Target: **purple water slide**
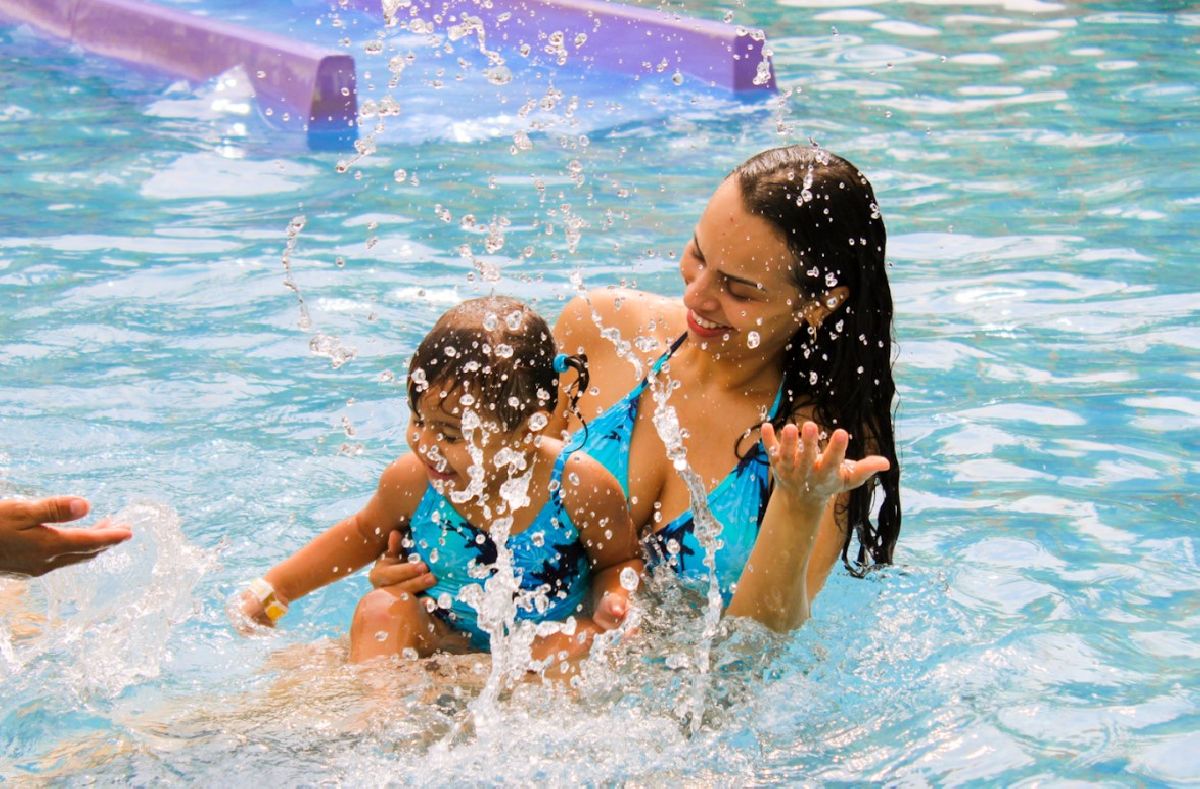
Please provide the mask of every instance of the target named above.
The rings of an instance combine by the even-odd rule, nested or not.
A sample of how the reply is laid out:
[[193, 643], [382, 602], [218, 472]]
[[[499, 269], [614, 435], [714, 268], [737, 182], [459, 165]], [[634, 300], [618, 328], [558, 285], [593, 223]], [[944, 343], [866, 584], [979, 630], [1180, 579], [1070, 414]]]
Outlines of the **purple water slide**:
[[394, 7], [395, 17], [401, 24], [414, 17], [460, 24], [468, 16], [481, 20], [489, 47], [515, 49], [527, 43], [534, 57], [550, 57], [633, 75], [647, 75], [668, 70], [698, 78], [705, 83], [736, 92], [774, 91], [777, 87], [765, 37], [760, 31], [604, 0], [403, 0], [399, 3], [382, 0], [349, 0], [350, 7], [379, 13], [384, 5]]
[[196, 81], [205, 81], [240, 65], [252, 83], [260, 107], [276, 124], [307, 129], [311, 141], [329, 137], [335, 140], [354, 139], [357, 104], [354, 61], [350, 56], [292, 39], [137, 0], [0, 0], [0, 15], [73, 42], [87, 51]]

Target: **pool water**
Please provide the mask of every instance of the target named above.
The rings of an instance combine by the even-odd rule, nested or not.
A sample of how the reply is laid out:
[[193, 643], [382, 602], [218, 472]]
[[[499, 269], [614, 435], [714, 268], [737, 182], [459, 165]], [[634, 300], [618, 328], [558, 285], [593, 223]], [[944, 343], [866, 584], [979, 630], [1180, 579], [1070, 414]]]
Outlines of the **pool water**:
[[[1057, 3], [1032, 0], [886, 2], [790, 1], [745, 6], [688, 3], [686, 12], [767, 30], [782, 91], [775, 101], [735, 101], [691, 84], [622, 86], [618, 98], [565, 114], [566, 99], [597, 86], [567, 73], [520, 73], [521, 84], [555, 85], [566, 97], [529, 136], [465, 108], [417, 68], [400, 85], [423, 98], [439, 90], [459, 126], [429, 122], [424, 133], [384, 132], [377, 151], [338, 173], [344, 154], [314, 152], [251, 117], [212, 108], [215, 84], [189, 88], [44, 42], [20, 27], [0, 29], [0, 495], [87, 494], [98, 512], [123, 513], [138, 537], [89, 565], [0, 590], [0, 777], [78, 782], [191, 783], [859, 782], [1030, 784], [1047, 780], [1156, 784], [1200, 782], [1200, 564], [1197, 559], [1200, 410], [1200, 299], [1194, 267], [1200, 217], [1200, 16], [1186, 4]], [[529, 299], [554, 317], [580, 274], [588, 288], [623, 283], [671, 295], [680, 291], [674, 262], [719, 177], [759, 148], [810, 139], [853, 160], [873, 180], [887, 222], [899, 344], [897, 413], [905, 521], [893, 568], [858, 581], [837, 570], [803, 630], [784, 638], [732, 621], [716, 639], [698, 731], [687, 705], [699, 619], [670, 587], [647, 616], [640, 641], [612, 653], [574, 695], [526, 687], [472, 714], [472, 665], [408, 666], [389, 677], [343, 669], [341, 637], [367, 580], [360, 575], [304, 598], [270, 637], [243, 639], [228, 624], [224, 604], [237, 589], [361, 503], [403, 443], [405, 361], [437, 315], [459, 299], [496, 290]], [[285, 250], [309, 326], [281, 262]]]

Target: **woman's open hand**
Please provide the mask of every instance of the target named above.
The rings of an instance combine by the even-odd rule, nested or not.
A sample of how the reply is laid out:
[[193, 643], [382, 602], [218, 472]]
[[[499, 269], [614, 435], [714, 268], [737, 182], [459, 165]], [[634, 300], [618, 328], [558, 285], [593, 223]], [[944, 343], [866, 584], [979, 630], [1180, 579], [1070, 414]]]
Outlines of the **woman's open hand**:
[[793, 424], [786, 424], [777, 436], [771, 423], [764, 423], [761, 429], [762, 441], [767, 451], [777, 488], [798, 500], [807, 502], [816, 507], [824, 507], [829, 497], [858, 488], [876, 474], [887, 471], [890, 467], [889, 461], [882, 456], [872, 455], [856, 461], [845, 458], [849, 437], [845, 430], [839, 429], [834, 431], [823, 451], [818, 445], [819, 427], [809, 420], [800, 428]]
[[373, 588], [397, 587], [402, 591], [416, 594], [429, 589], [436, 583], [436, 579], [425, 563], [421, 561], [413, 562], [401, 557], [401, 535], [399, 531], [393, 531], [389, 534], [387, 548], [383, 556], [378, 559], [368, 575]]

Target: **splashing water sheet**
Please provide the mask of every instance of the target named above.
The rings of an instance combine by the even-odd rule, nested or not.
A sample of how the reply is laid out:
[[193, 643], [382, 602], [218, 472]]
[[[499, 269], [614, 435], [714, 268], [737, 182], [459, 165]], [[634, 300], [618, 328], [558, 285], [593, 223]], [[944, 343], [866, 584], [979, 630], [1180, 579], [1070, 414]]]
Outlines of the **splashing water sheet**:
[[[88, 564], [0, 587], [0, 776], [20, 782], [181, 783], [861, 783], [1008, 784], [1056, 781], [1186, 784], [1200, 780], [1197, 511], [1200, 348], [1194, 266], [1200, 196], [1185, 163], [1198, 159], [1200, 17], [1186, 5], [1055, 2], [668, 4], [664, 10], [766, 32], [780, 92], [746, 99], [676, 73], [668, 51], [625, 75], [586, 66], [572, 36], [496, 41], [465, 19], [437, 19], [420, 4], [391, 3], [395, 23], [346, 3], [169, 3], [355, 56], [359, 105], [357, 148], [316, 152], [253, 103], [245, 72], [194, 85], [48, 44], [28, 26], [0, 24], [0, 497], [79, 493], [132, 526], [136, 538]], [[873, 182], [889, 232], [888, 261], [897, 313], [898, 430], [905, 520], [893, 567], [859, 580], [836, 568], [800, 632], [778, 636], [748, 621], [719, 618], [712, 596], [653, 574], [636, 593], [637, 626], [602, 640], [574, 684], [500, 681], [521, 659], [521, 638], [499, 639], [497, 653], [347, 667], [344, 635], [368, 580], [360, 573], [297, 601], [275, 631], [247, 639], [230, 626], [224, 606], [241, 587], [366, 501], [385, 465], [405, 448], [407, 360], [439, 314], [459, 300], [498, 291], [523, 298], [552, 321], [578, 291], [621, 285], [679, 297], [678, 256], [719, 179], [758, 149], [811, 140], [854, 161]], [[655, 419], [670, 436], [672, 392], [655, 385]], [[513, 601], [502, 580], [490, 590], [500, 622]], [[640, 339], [607, 333], [634, 357]]]

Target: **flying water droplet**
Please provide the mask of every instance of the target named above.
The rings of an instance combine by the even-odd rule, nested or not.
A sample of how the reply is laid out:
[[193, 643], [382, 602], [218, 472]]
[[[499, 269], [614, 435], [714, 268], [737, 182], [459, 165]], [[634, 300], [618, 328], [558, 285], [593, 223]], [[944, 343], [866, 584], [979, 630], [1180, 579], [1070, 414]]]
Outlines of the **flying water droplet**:
[[638, 573], [631, 567], [622, 568], [619, 578], [620, 585], [627, 591], [632, 592], [638, 588], [639, 582]]
[[752, 349], [757, 348], [761, 341], [759, 333], [755, 331], [748, 332], [747, 341], [747, 346]]

